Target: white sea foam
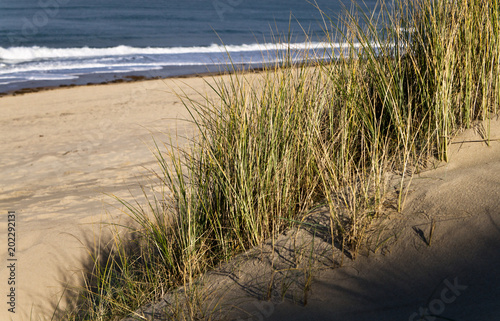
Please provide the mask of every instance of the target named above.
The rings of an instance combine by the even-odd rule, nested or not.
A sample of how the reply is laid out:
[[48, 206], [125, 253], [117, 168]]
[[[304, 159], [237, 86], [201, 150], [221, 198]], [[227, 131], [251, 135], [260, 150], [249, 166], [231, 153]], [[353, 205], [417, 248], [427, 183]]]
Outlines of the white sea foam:
[[162, 67], [152, 63], [148, 64], [112, 64], [90, 63], [76, 63], [66, 64], [58, 62], [54, 62], [52, 63], [44, 63], [25, 65], [14, 67], [4, 70], [0, 70], [0, 75], [11, 74], [16, 74], [36, 71], [41, 72], [45, 72], [49, 71], [52, 72], [61, 71], [76, 72], [80, 70], [105, 69], [109, 69], [110, 72], [117, 68], [126, 68], [132, 71], [160, 69]]
[[136, 47], [122, 46], [107, 48], [91, 48], [87, 47], [75, 48], [21, 47], [0, 48], [0, 74], [2, 81], [0, 85], [9, 84], [9, 79], [16, 83], [20, 78], [25, 81], [42, 80], [66, 80], [85, 75], [108, 73], [142, 72], [161, 69], [165, 67], [224, 65], [230, 63], [250, 65], [280, 62], [283, 55], [278, 53], [285, 50], [291, 52], [293, 61], [302, 61], [305, 52], [309, 59], [315, 58], [323, 59], [336, 50], [348, 47], [346, 45], [317, 42], [314, 43], [272, 44], [214, 45], [204, 47], [140, 48]]
[[55, 75], [47, 74], [44, 74], [40, 75], [32, 75], [26, 78], [31, 81], [44, 80], [70, 80], [79, 78], [77, 76], [65, 75]]
[[91, 48], [87, 47], [77, 48], [52, 48], [35, 46], [31, 47], [16, 47], [4, 48], [0, 47], [0, 60], [13, 61], [29, 61], [43, 59], [66, 58], [79, 58], [119, 56], [142, 55], [159, 55], [201, 53], [216, 53], [249, 52], [254, 51], [263, 52], [273, 50], [302, 50], [324, 48], [328, 48], [332, 44], [324, 43], [304, 43], [282, 44], [255, 44], [229, 45], [225, 46], [214, 44], [204, 47], [187, 47], [155, 48], [153, 47], [141, 48], [125, 46], [120, 46], [108, 48]]

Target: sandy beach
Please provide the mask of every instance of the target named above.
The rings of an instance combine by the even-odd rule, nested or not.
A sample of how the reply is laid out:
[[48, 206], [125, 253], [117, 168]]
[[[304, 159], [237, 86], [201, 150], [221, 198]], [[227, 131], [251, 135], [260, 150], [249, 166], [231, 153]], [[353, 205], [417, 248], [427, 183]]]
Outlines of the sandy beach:
[[150, 149], [153, 145], [153, 139], [167, 141], [171, 135], [180, 137], [192, 134], [192, 126], [186, 122], [187, 112], [173, 90], [195, 97], [195, 91], [204, 91], [206, 79], [196, 78], [176, 79], [66, 88], [0, 98], [0, 135], [1, 139], [0, 174], [0, 211], [2, 215], [1, 235], [4, 241], [0, 251], [3, 262], [0, 272], [2, 298], [6, 298], [11, 290], [7, 283], [10, 271], [7, 267], [7, 211], [15, 211], [15, 303], [15, 314], [8, 312], [8, 304], [1, 304], [0, 320], [49, 320], [57, 305], [64, 309], [69, 292], [63, 294], [65, 285], [81, 285], [82, 269], [90, 264], [87, 247], [96, 243], [97, 236], [107, 228], [95, 222], [123, 222], [124, 215], [117, 201], [105, 194], [112, 194], [130, 200], [141, 193], [139, 184], [146, 183], [151, 169], [155, 169], [155, 159]]
[[[15, 314], [9, 312], [7, 303], [0, 310], [0, 320], [49, 320], [56, 309], [64, 309], [73, 297], [65, 288], [81, 285], [82, 273], [91, 263], [87, 250], [97, 243], [99, 235], [106, 235], [108, 227], [100, 222], [126, 223], [126, 218], [117, 201], [105, 194], [112, 194], [130, 200], [141, 194], [140, 184], [147, 184], [156, 163], [152, 153], [153, 139], [166, 141], [171, 136], [188, 137], [193, 134], [193, 126], [184, 120], [189, 116], [175, 92], [182, 92], [192, 98], [200, 97], [196, 92], [205, 92], [207, 78], [186, 78], [58, 89], [0, 98], [0, 135], [2, 142], [0, 169], [1, 186], [0, 211], [5, 219], [8, 211], [15, 211]], [[392, 216], [387, 224], [396, 242], [384, 251], [347, 262], [342, 268], [315, 273], [309, 301], [306, 307], [296, 303], [273, 301], [264, 304], [255, 296], [248, 296], [248, 287], [241, 279], [216, 278], [212, 285], [224, 285], [224, 292], [229, 288], [250, 307], [243, 319], [256, 320], [263, 317], [270, 320], [324, 320], [328, 318], [347, 320], [416, 320], [422, 317], [420, 307], [457, 320], [487, 319], [498, 314], [498, 302], [500, 283], [496, 270], [499, 263], [500, 153], [500, 123], [495, 119], [481, 127], [464, 131], [451, 145], [450, 161], [418, 175], [413, 180], [403, 213]], [[5, 299], [11, 293], [7, 283], [10, 274], [6, 236], [7, 220], [3, 219], [1, 228], [4, 241], [0, 253], [4, 260], [0, 272], [2, 295]], [[249, 261], [242, 265], [241, 275], [267, 271], [265, 263]], [[451, 287], [455, 298], [438, 296]], [[488, 147], [484, 140], [484, 133], [489, 131], [492, 139]], [[431, 241], [429, 233], [432, 222], [436, 225]], [[261, 308], [252, 312], [252, 306]]]

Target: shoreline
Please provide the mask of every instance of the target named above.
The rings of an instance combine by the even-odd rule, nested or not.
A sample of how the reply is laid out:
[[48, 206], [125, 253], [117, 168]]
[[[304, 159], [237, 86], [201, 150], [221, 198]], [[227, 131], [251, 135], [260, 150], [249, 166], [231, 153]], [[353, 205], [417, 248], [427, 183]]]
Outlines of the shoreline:
[[[275, 63], [266, 64], [260, 63], [241, 63], [243, 64], [224, 65], [186, 66], [168, 67], [164, 67], [162, 71], [131, 72], [123, 73], [95, 74], [82, 75], [79, 79], [71, 80], [41, 81], [33, 81], [30, 86], [16, 88], [15, 83], [11, 85], [12, 89], [3, 90], [0, 86], [0, 99], [3, 97], [15, 96], [32, 93], [55, 90], [62, 88], [69, 88], [91, 86], [98, 86], [111, 84], [128, 83], [155, 80], [198, 78], [220, 76], [231, 74], [245, 74], [258, 73], [263, 71], [267, 68], [288, 68], [284, 65], [279, 66]], [[323, 63], [331, 63], [335, 61], [321, 60], [315, 61], [294, 63], [293, 68], [297, 68], [304, 66], [315, 67]]]
[[253, 65], [244, 63], [232, 66], [228, 65], [185, 66], [163, 67], [162, 70], [152, 70], [141, 72], [114, 73], [81, 75], [77, 79], [65, 80], [46, 80], [32, 81], [24, 85], [16, 85], [16, 83], [6, 85], [4, 90], [0, 85], [0, 98], [10, 96], [22, 95], [22, 94], [53, 90], [60, 88], [69, 88], [85, 86], [95, 86], [120, 83], [130, 83], [139, 81], [143, 81], [163, 79], [176, 79], [195, 78], [213, 76], [220, 76], [235, 72], [230, 69], [235, 68], [237, 73], [249, 73], [262, 71], [264, 67], [261, 63]]
[[224, 72], [200, 72], [185, 74], [175, 74], [166, 76], [154, 75], [148, 76], [138, 72], [125, 73], [123, 74], [113, 73], [102, 75], [85, 75], [75, 80], [42, 81], [35, 81], [30, 84], [16, 88], [15, 84], [11, 84], [13, 88], [5, 91], [0, 91], [0, 97], [22, 95], [22, 94], [53, 90], [61, 88], [68, 88], [86, 86], [95, 86], [119, 83], [127, 83], [150, 80], [162, 79], [183, 78], [200, 77], [212, 75], [220, 75]]

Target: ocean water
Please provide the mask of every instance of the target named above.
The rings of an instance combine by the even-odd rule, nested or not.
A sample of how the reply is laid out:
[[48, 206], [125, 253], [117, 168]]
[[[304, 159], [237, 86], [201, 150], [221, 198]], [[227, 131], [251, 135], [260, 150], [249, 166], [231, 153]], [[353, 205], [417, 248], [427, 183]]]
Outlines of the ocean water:
[[[24, 88], [105, 82], [133, 76], [154, 77], [165, 77], [219, 71], [229, 63], [252, 68], [274, 62], [285, 52], [291, 52], [294, 59], [301, 60], [305, 52], [309, 55], [336, 55], [331, 50], [331, 45], [324, 42], [324, 20], [318, 9], [307, 0], [150, 0], [143, 1], [132, 0], [1, 0], [0, 5], [0, 93]], [[339, 0], [316, 0], [317, 5], [330, 17], [334, 19], [342, 12], [342, 5]], [[368, 10], [374, 9], [376, 0], [365, 1]]]

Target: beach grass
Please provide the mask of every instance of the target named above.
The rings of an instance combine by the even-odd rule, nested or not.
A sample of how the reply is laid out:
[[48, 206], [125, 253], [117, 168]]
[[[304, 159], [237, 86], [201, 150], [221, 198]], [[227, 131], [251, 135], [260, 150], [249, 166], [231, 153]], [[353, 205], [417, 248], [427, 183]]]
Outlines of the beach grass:
[[[345, 250], [355, 255], [363, 244], [367, 228], [383, 211], [384, 200], [388, 197], [388, 177], [396, 174], [400, 182], [395, 203], [398, 210], [403, 208], [408, 180], [432, 158], [448, 161], [448, 143], [455, 134], [498, 111], [500, 91], [500, 75], [499, 1], [464, 0], [460, 1], [399, 0], [381, 3], [374, 14], [365, 12], [356, 4], [337, 21], [323, 12], [325, 37], [332, 47], [322, 61], [295, 65], [291, 57], [251, 77], [235, 72], [229, 76], [229, 81], [217, 80], [212, 87], [219, 99], [194, 100], [179, 93], [199, 133], [189, 149], [180, 149], [172, 142], [157, 144], [155, 153], [160, 169], [156, 174], [163, 191], [153, 194], [145, 191], [145, 200], [132, 204], [121, 201], [135, 222], [133, 241], [120, 239], [118, 232], [107, 256], [94, 256], [95, 263], [80, 313], [83, 319], [112, 320], [128, 315], [140, 306], [180, 286], [187, 286], [203, 273], [236, 255], [257, 246], [296, 225], [309, 210], [319, 204], [327, 204], [330, 215], [331, 239], [340, 242]], [[210, 311], [203, 311], [198, 300], [192, 299], [188, 305], [173, 313], [178, 320], [210, 319]], [[346, 45], [343, 50], [334, 50], [339, 42]]]

